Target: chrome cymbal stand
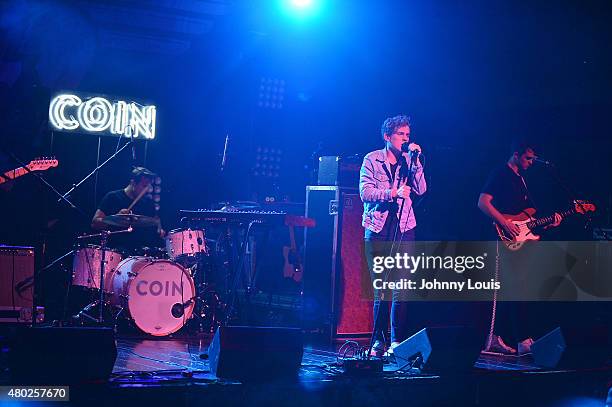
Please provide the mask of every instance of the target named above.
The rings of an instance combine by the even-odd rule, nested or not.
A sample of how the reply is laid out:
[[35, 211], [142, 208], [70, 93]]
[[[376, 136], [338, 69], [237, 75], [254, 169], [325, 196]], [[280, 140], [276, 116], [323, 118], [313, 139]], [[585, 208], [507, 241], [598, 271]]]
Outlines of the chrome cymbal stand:
[[[99, 294], [99, 298], [86, 306], [75, 315], [74, 318], [79, 319], [85, 317], [100, 325], [104, 323], [105, 290], [104, 283], [104, 279], [106, 262], [105, 255], [107, 247], [107, 242], [110, 235], [121, 233], [127, 233], [132, 232], [133, 228], [130, 225], [127, 229], [116, 231], [102, 231], [99, 233], [80, 236], [76, 239], [100, 238], [100, 247], [102, 254], [100, 269]], [[87, 313], [97, 305], [99, 309], [98, 318], [95, 318]]]

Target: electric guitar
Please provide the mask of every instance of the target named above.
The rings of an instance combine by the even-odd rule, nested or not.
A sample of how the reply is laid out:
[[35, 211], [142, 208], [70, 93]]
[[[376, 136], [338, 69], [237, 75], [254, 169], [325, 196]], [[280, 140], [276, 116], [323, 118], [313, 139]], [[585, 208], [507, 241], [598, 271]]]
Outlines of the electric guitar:
[[43, 171], [53, 167], [58, 167], [58, 161], [54, 158], [44, 158], [40, 159], [33, 160], [25, 167], [19, 167], [13, 170], [8, 171], [4, 173], [0, 179], [0, 184], [4, 183], [8, 181], [19, 177], [28, 173], [32, 171]]
[[283, 271], [283, 275], [285, 278], [289, 278], [297, 282], [301, 282], [303, 274], [303, 268], [300, 256], [296, 246], [294, 226], [309, 227], [314, 227], [316, 223], [314, 219], [290, 215], [286, 215], [285, 224], [289, 228], [290, 246], [284, 246], [283, 249], [284, 262]]
[[[495, 223], [495, 227], [500, 240], [511, 250], [515, 251], [520, 249], [524, 243], [530, 240], [539, 240], [540, 236], [533, 233], [533, 228], [545, 226], [554, 223], [554, 214], [548, 217], [538, 218], [533, 217], [536, 211], [531, 207], [518, 214], [512, 215], [503, 214], [504, 218], [514, 224], [519, 228], [519, 235], [513, 237], [504, 230], [499, 224]], [[596, 209], [595, 205], [586, 201], [575, 201], [572, 208], [559, 213], [562, 218], [577, 214], [583, 214], [587, 212], [594, 212]]]

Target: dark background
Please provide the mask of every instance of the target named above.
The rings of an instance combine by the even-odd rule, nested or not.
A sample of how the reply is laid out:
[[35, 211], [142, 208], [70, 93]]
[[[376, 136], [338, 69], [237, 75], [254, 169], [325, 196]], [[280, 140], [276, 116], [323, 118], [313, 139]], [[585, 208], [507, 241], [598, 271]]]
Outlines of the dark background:
[[[380, 128], [383, 119], [403, 112], [412, 116], [412, 139], [422, 145], [427, 161], [428, 194], [417, 203], [420, 239], [484, 239], [484, 221], [475, 204], [489, 170], [508, 159], [510, 139], [519, 135], [539, 140], [543, 147], [541, 156], [556, 163], [560, 178], [576, 192], [569, 197], [543, 167], [532, 168], [527, 181], [542, 212], [568, 207], [570, 198], [589, 199], [599, 207], [592, 225], [609, 227], [612, 195], [609, 126], [612, 98], [610, 38], [612, 6], [609, 1], [474, 1], [462, 4], [452, 1], [371, 2], [323, 1], [311, 13], [295, 14], [280, 1], [259, 2], [203, 1], [45, 1], [21, 0], [0, 3], [0, 103], [2, 148], [26, 162], [40, 155], [55, 155], [60, 166], [40, 174], [63, 193], [96, 166], [98, 138], [90, 134], [53, 133], [49, 130], [47, 111], [50, 98], [60, 90], [83, 91], [151, 102], [157, 105], [157, 139], [137, 144], [135, 161], [127, 150], [70, 197], [83, 214], [66, 207], [33, 176], [22, 177], [8, 190], [0, 190], [3, 244], [35, 245], [40, 255], [43, 241], [47, 242], [45, 262], [70, 249], [75, 235], [86, 230], [96, 205], [106, 191], [126, 186], [131, 165], [145, 165], [162, 176], [161, 215], [167, 230], [177, 225], [177, 209], [211, 207], [224, 200], [275, 198], [303, 203], [306, 185], [312, 180], [312, 158], [321, 155], [363, 154], [381, 147]], [[271, 179], [253, 176], [256, 147], [283, 149], [280, 177]], [[284, 80], [284, 99], [280, 110], [258, 105], [262, 77]], [[573, 218], [548, 236], [561, 239], [583, 239], [591, 237], [583, 218]], [[115, 151], [118, 139], [102, 136], [101, 160]], [[219, 172], [225, 134], [231, 134], [226, 174]], [[6, 153], [0, 163], [3, 171], [18, 166]]]

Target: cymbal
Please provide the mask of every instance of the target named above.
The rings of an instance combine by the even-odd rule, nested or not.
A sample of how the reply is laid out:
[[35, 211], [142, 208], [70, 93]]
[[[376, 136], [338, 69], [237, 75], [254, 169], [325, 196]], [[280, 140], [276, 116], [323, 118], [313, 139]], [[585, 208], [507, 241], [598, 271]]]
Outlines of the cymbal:
[[116, 214], [114, 215], [109, 215], [102, 219], [102, 222], [109, 226], [122, 227], [142, 227], [153, 226], [158, 224], [158, 220], [155, 218], [147, 216], [134, 214]]

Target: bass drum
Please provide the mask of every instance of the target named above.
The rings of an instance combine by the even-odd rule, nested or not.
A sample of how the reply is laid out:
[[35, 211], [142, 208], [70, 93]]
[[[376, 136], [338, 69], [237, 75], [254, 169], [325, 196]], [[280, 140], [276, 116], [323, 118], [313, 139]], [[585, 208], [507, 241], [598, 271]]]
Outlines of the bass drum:
[[129, 257], [122, 261], [113, 272], [110, 283], [110, 291], [111, 304], [123, 308], [139, 329], [154, 336], [165, 336], [176, 332], [191, 318], [195, 303], [195, 288], [193, 279], [187, 271], [180, 265], [168, 260], [153, 259], [149, 257]]

